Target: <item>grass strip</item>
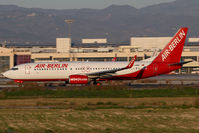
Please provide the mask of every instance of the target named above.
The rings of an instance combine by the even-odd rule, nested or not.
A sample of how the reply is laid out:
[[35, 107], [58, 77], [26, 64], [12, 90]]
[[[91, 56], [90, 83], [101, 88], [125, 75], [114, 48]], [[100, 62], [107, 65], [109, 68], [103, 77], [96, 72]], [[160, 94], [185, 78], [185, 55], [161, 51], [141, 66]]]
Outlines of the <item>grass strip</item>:
[[165, 88], [147, 89], [143, 89], [137, 90], [125, 88], [117, 88], [119, 87], [113, 88], [114, 87], [106, 88], [94, 88], [88, 87], [90, 88], [86, 88], [80, 89], [82, 88], [76, 89], [55, 89], [57, 90], [51, 89], [28, 89], [24, 88], [20, 89], [6, 89], [0, 92], [0, 97], [1, 99], [24, 98], [134, 98], [153, 97], [195, 97], [199, 96], [199, 87], [193, 87], [169, 88]]

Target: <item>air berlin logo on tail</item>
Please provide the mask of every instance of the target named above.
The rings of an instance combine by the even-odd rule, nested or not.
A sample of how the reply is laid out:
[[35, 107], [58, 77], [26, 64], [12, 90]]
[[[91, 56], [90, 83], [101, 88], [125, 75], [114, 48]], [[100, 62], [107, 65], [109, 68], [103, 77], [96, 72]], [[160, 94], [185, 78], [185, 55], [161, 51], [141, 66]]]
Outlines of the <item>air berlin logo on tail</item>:
[[162, 55], [162, 61], [164, 62], [171, 53], [177, 46], [182, 40], [186, 35], [184, 31], [185, 30], [182, 30], [173, 41], [164, 52]]

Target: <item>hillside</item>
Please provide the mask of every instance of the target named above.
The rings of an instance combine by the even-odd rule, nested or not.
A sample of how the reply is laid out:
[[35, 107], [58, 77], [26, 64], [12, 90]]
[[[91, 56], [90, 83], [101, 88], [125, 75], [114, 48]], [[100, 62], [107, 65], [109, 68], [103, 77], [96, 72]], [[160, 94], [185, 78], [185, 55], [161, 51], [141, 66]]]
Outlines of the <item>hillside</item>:
[[109, 42], [129, 42], [129, 38], [133, 36], [172, 36], [176, 31], [179, 27], [186, 26], [190, 29], [189, 35], [193, 37], [199, 37], [199, 29], [198, 25], [199, 21], [199, 0], [176, 0], [175, 2], [165, 3], [160, 4], [146, 7], [141, 9], [137, 9], [133, 7], [126, 5], [120, 6], [116, 5], [112, 5], [104, 9], [99, 10], [89, 9], [81, 9], [59, 10], [44, 9], [32, 8], [24, 8], [12, 5], [0, 5], [0, 41], [8, 40], [20, 42], [28, 41], [39, 42], [55, 42], [55, 37], [66, 37], [68, 28], [66, 23], [63, 21], [66, 19], [74, 19], [75, 21], [72, 25], [72, 37], [74, 42], [79, 42], [81, 38], [108, 38]]

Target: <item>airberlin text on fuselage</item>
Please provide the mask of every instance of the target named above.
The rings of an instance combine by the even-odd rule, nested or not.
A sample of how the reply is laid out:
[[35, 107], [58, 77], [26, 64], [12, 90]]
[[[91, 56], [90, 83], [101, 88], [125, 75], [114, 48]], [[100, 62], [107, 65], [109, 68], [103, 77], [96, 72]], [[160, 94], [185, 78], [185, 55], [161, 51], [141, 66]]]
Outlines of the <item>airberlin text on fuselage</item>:
[[37, 64], [35, 67], [35, 69], [39, 69], [46, 68], [46, 69], [53, 68], [67, 68], [68, 66], [68, 64]]
[[186, 35], [184, 31], [182, 30], [178, 35], [168, 47], [164, 52], [162, 55], [162, 61], [164, 62], [170, 54], [176, 47]]

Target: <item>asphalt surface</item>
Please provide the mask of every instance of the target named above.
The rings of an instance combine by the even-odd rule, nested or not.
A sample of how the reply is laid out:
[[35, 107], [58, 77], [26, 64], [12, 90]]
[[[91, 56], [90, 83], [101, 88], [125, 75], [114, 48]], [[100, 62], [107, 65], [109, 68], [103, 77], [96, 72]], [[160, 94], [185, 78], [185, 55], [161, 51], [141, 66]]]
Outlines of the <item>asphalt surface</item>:
[[178, 74], [174, 75], [163, 75], [149, 78], [149, 79], [164, 80], [174, 79], [177, 80], [199, 80], [199, 74], [185, 74], [179, 75], [181, 74]]
[[[129, 81], [120, 82], [120, 85], [126, 85], [128, 84], [125, 84], [129, 82], [128, 86], [145, 87], [154, 87], [158, 86], [175, 85], [199, 85], [199, 74], [187, 74], [181, 75], [175, 74], [177, 75], [163, 75], [149, 78], [143, 80], [149, 80], [148, 82], [137, 82], [137, 80]], [[9, 79], [2, 79], [4, 78], [0, 79], [0, 88], [14, 88], [19, 87], [19, 84], [16, 83], [12, 84], [7, 84], [11, 82], [12, 83], [13, 81]], [[51, 85], [49, 86], [58, 86], [62, 84], [64, 84], [64, 82], [61, 82], [57, 81], [55, 82], [38, 82], [37, 81], [38, 85], [44, 84], [42, 85], [48, 84], [50, 83]], [[109, 85], [109, 83], [102, 82], [102, 85]], [[150, 82], [150, 80], [155, 80], [157, 82]], [[119, 85], [117, 83], [117, 81], [115, 85]], [[113, 83], [112, 85], [114, 85]], [[81, 86], [80, 84], [79, 86]]]

